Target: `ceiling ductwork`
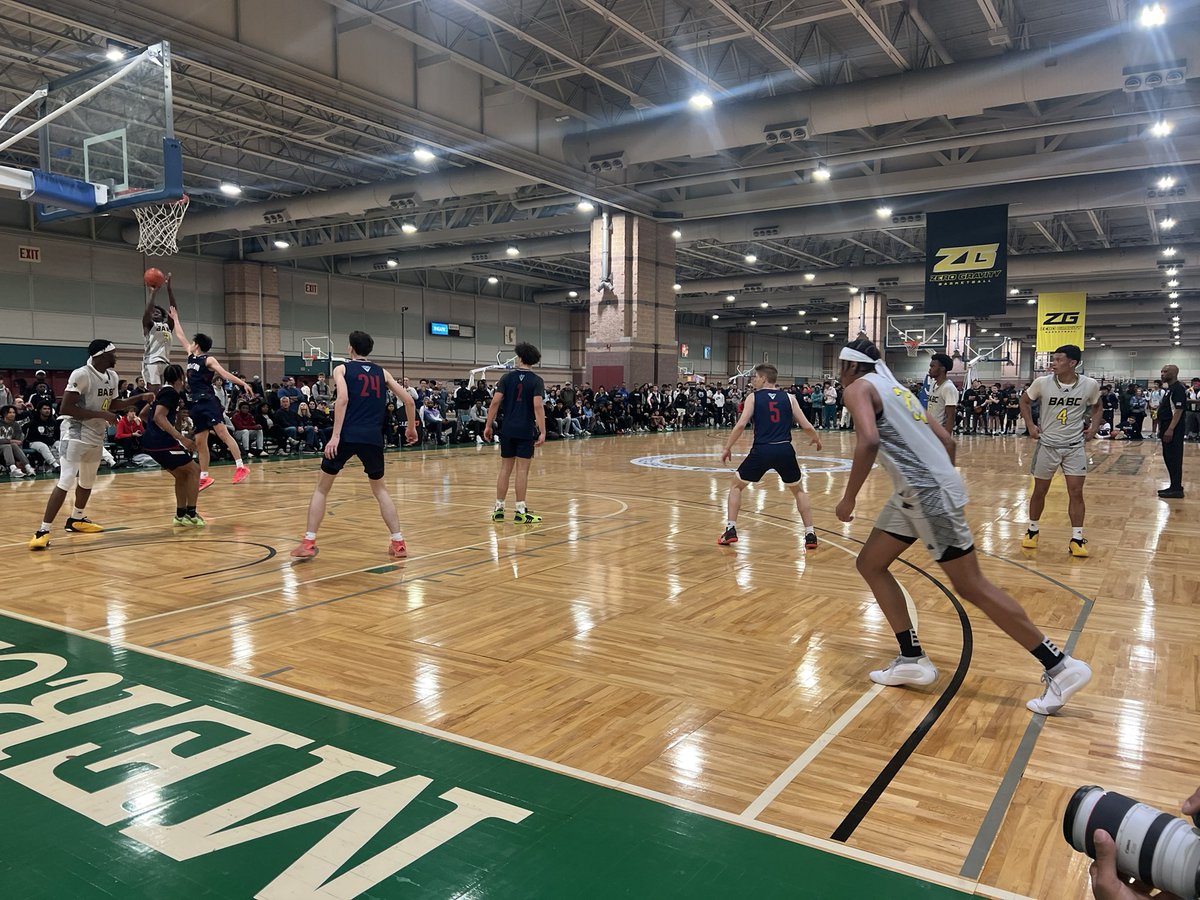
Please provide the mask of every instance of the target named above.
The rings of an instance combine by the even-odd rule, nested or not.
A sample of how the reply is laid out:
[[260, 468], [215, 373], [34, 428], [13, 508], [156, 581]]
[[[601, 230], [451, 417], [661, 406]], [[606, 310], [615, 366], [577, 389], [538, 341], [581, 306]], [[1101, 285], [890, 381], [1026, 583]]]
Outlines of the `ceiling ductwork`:
[[1176, 85], [1198, 74], [1189, 68], [1190, 57], [1200, 57], [1200, 27], [1182, 24], [1165, 36], [1151, 31], [1120, 31], [1102, 39], [1060, 47], [1012, 53], [989, 59], [945, 65], [845, 85], [795, 92], [758, 100], [740, 100], [718, 105], [707, 115], [684, 111], [645, 121], [571, 135], [564, 139], [564, 155], [573, 165], [586, 169], [591, 161], [619, 156], [624, 166], [680, 157], [706, 157], [725, 150], [769, 143], [768, 136], [779, 123], [800, 123], [805, 137], [938, 117], [953, 119], [978, 115], [987, 109], [1124, 89], [1130, 72], [1168, 71]]
[[[179, 231], [181, 237], [225, 231], [247, 231], [255, 229], [287, 227], [293, 223], [320, 218], [361, 214], [370, 210], [391, 209], [398, 213], [416, 213], [421, 204], [454, 197], [485, 193], [509, 193], [530, 184], [531, 179], [488, 167], [478, 166], [462, 169], [450, 169], [440, 172], [359, 186], [315, 193], [284, 199], [241, 204], [225, 209], [193, 212], [186, 217]], [[123, 230], [122, 235], [128, 243], [137, 243], [139, 227], [132, 225]]]
[[[385, 255], [366, 256], [347, 261], [340, 261], [336, 266], [338, 274], [355, 275], [366, 275], [399, 271], [472, 264], [476, 265], [518, 261], [523, 258], [548, 258], [588, 252], [591, 234], [580, 233], [568, 235], [507, 243], [498, 242]], [[519, 252], [511, 255], [507, 252], [509, 247], [515, 247]]]

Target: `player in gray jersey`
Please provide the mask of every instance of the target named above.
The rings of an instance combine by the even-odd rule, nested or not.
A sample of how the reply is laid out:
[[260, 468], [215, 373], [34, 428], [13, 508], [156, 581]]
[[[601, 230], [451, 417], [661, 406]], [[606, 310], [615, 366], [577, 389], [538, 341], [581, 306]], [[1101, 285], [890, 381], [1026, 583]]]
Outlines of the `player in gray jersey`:
[[170, 352], [172, 337], [172, 321], [178, 317], [177, 307], [171, 284], [171, 275], [167, 274], [165, 283], [171, 314], [155, 303], [156, 296], [160, 288], [149, 288], [146, 305], [142, 319], [144, 339], [144, 350], [142, 366], [142, 376], [149, 391], [154, 392], [163, 385], [163, 371], [170, 362]]
[[[1021, 546], [1026, 549], [1037, 549], [1040, 532], [1039, 522], [1054, 473], [1061, 468], [1069, 495], [1068, 510], [1073, 532], [1067, 549], [1074, 558], [1089, 556], [1083, 532], [1085, 509], [1083, 488], [1087, 471], [1086, 441], [1093, 437], [1102, 422], [1103, 410], [1100, 401], [1100, 386], [1096, 380], [1076, 372], [1083, 353], [1077, 345], [1064, 345], [1055, 350], [1051, 358], [1052, 374], [1036, 378], [1020, 397], [1020, 408], [1029, 436], [1038, 440], [1030, 467], [1035, 486], [1029, 501], [1029, 525]], [[1033, 424], [1032, 403], [1035, 399], [1041, 406], [1039, 424]]]
[[1091, 680], [1090, 666], [1063, 653], [1040, 631], [1015, 599], [983, 576], [965, 515], [966, 489], [953, 463], [956, 442], [942, 424], [929, 417], [915, 396], [895, 379], [870, 341], [862, 337], [844, 347], [839, 355], [845, 406], [850, 410], [857, 438], [852, 468], [835, 514], [840, 521], [852, 522], [856, 500], [878, 456], [892, 477], [896, 491], [883, 508], [857, 559], [857, 566], [899, 642], [900, 655], [884, 668], [870, 673], [871, 680], [884, 685], [930, 685], [939, 674], [922, 649], [901, 588], [888, 568], [911, 544], [921, 541], [951, 580], [956, 592], [974, 605], [1043, 664], [1045, 689], [1041, 697], [1028, 700], [1027, 708], [1044, 716], [1058, 712], [1070, 697]]

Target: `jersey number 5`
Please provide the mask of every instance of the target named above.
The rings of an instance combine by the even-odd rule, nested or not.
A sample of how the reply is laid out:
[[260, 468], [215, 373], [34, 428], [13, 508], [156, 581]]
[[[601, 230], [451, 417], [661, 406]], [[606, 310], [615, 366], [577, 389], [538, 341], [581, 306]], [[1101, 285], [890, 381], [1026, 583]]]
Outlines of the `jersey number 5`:
[[781, 420], [781, 414], [778, 405], [778, 401], [769, 401], [768, 406], [769, 416], [771, 423], [779, 423]]

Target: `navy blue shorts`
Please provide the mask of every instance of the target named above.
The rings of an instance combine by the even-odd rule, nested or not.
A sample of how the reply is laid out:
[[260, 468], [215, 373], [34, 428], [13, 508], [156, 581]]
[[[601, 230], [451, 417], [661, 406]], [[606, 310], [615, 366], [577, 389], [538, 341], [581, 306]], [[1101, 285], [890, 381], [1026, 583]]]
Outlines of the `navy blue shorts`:
[[786, 485], [799, 482], [802, 476], [793, 445], [789, 443], [754, 445], [747, 456], [738, 467], [737, 474], [742, 481], [756, 483], [770, 470], [774, 469]]
[[198, 401], [188, 407], [188, 414], [192, 420], [195, 432], [203, 432], [211, 430], [215, 424], [223, 424], [224, 420], [223, 412], [219, 403], [215, 398], [211, 398]]
[[500, 452], [502, 458], [515, 458], [531, 459], [534, 454], [534, 438], [511, 438], [500, 435]]
[[370, 480], [380, 480], [385, 473], [384, 448], [380, 445], [339, 441], [337, 452], [333, 458], [322, 457], [321, 470], [326, 474], [337, 475], [351, 459], [357, 456], [362, 463], [365, 472]]
[[186, 466], [193, 461], [193, 456], [185, 449], [178, 445], [172, 448], [156, 449], [142, 448], [144, 452], [157, 462], [162, 468], [169, 471]]

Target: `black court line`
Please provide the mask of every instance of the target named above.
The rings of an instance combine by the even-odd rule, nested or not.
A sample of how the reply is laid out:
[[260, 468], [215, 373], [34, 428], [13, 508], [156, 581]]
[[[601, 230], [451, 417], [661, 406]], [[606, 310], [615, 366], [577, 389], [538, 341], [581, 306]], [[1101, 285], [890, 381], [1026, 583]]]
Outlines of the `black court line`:
[[[226, 539], [214, 539], [189, 542], [188, 546], [202, 546], [220, 543], [230, 543], [242, 546], [253, 546], [265, 550], [266, 554], [260, 558], [255, 560], [206, 572], [192, 574], [183, 577], [184, 580], [205, 577], [245, 568], [263, 563], [275, 556], [277, 552], [275, 548], [265, 544], [255, 542]], [[152, 540], [143, 541], [125, 541], [77, 550], [78, 554], [146, 545], [165, 544], [178, 547], [180, 541]]]
[[[832, 833], [831, 839], [844, 843], [849, 839], [953, 700], [965, 679], [973, 653], [973, 632], [965, 610], [954, 593], [923, 568], [900, 557], [899, 563], [924, 576], [948, 598], [958, 615], [963, 635], [962, 649], [957, 667], [950, 681], [929, 711], [904, 742]], [[829, 529], [819, 527], [815, 530], [862, 545], [866, 542]], [[755, 513], [761, 517], [789, 522], [793, 520], [765, 513]]]
[[289, 665], [278, 668], [262, 674], [256, 677], [262, 679], [268, 679], [292, 670], [294, 667]]

